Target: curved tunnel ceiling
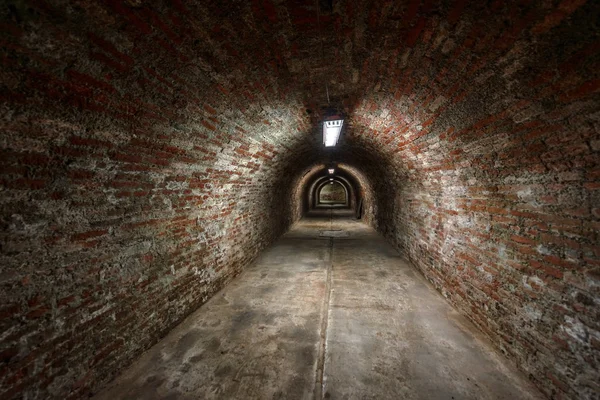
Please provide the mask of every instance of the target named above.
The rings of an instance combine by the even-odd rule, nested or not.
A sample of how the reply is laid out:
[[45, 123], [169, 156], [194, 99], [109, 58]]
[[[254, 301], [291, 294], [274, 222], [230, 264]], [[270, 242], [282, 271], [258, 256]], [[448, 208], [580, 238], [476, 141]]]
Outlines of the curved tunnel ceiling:
[[[575, 14], [570, 22], [584, 27], [566, 38], [553, 28], [561, 21], [537, 2], [512, 7], [502, 1], [465, 3], [390, 2], [380, 7], [366, 2], [337, 1], [317, 12], [313, 1], [277, 5], [267, 0], [221, 4], [188, 3], [156, 4], [152, 8], [108, 4], [94, 10], [76, 9], [61, 27], [65, 32], [90, 32], [94, 65], [88, 72], [99, 79], [77, 72], [90, 69], [76, 55], [88, 53], [80, 41], [66, 41], [56, 53], [43, 55], [54, 63], [73, 66], [63, 82], [52, 78], [51, 71], [38, 73], [38, 80], [22, 83], [26, 86], [43, 83], [34, 90], [57, 94], [59, 99], [89, 110], [98, 110], [115, 117], [116, 121], [94, 121], [101, 130], [112, 124], [135, 124], [138, 131], [168, 131], [173, 143], [182, 143], [192, 134], [204, 139], [201, 148], [226, 165], [233, 156], [256, 156], [250, 165], [264, 166], [264, 173], [274, 179], [316, 161], [333, 158], [369, 169], [376, 168], [379, 176], [392, 165], [397, 175], [425, 174], [431, 164], [447, 164], [482, 153], [469, 147], [479, 132], [488, 129], [488, 145], [482, 150], [492, 156], [499, 149], [520, 145], [505, 134], [492, 132], [494, 125], [502, 124], [505, 131], [553, 109], [553, 103], [579, 99], [594, 90], [591, 83], [598, 74], [591, 62], [581, 63], [577, 69], [564, 64], [581, 52], [587, 54], [595, 36], [585, 29], [597, 13], [591, 4], [573, 6], [560, 14], [560, 20]], [[322, 149], [320, 125], [323, 109], [337, 108], [348, 117], [339, 149]], [[583, 88], [558, 98], [553, 93], [545, 94], [553, 84], [550, 73], [558, 68], [565, 84]], [[447, 148], [439, 146], [425, 156], [419, 157], [435, 138], [448, 142]], [[98, 93], [92, 100], [63, 92], [79, 87], [86, 93]], [[134, 58], [128, 55], [130, 48], [145, 72], [133, 80]], [[132, 26], [120, 31], [119, 20], [129, 21]], [[568, 40], [578, 44], [567, 49], [560, 46]], [[45, 70], [34, 62], [29, 68]], [[86, 18], [88, 12], [95, 12], [95, 19]], [[210, 91], [210, 100], [201, 94]], [[223, 16], [236, 15], [235, 21]]]
[[319, 203], [320, 195], [321, 192], [327, 184], [335, 184], [341, 186], [345, 194], [346, 198], [345, 204], [350, 206], [354, 192], [349, 184], [347, 180], [339, 176], [329, 177], [323, 177], [316, 180], [312, 186], [312, 200], [313, 198], [312, 205], [314, 208], [315, 202]]
[[328, 185], [330, 186], [334, 185], [340, 188], [344, 193], [344, 201], [341, 203], [347, 206], [349, 205], [350, 197], [350, 192], [347, 186], [343, 182], [342, 180], [338, 179], [332, 179], [333, 180], [324, 181], [318, 184], [315, 190], [315, 194], [317, 199], [317, 205], [324, 204], [322, 201], [322, 195], [323, 191]]
[[[39, 329], [52, 340], [79, 331], [90, 337], [102, 329], [103, 347], [119, 341], [127, 351], [114, 351], [111, 362], [97, 365], [98, 376], [78, 387], [85, 374], [69, 376], [57, 393], [75, 387], [82, 393], [124, 365], [233, 278], [302, 214], [302, 192], [311, 179], [333, 161], [354, 178], [365, 205], [365, 220], [388, 238], [440, 291], [515, 359], [526, 360], [520, 367], [549, 390], [576, 398], [590, 391], [588, 384], [569, 375], [592, 367], [556, 345], [554, 339], [575, 349], [587, 349], [594, 345], [569, 336], [572, 331], [562, 312], [578, 323], [577, 330], [599, 333], [593, 314], [575, 313], [595, 289], [598, 264], [598, 111], [600, 85], [599, 2], [576, 0], [524, 1], [287, 1], [113, 1], [52, 2], [12, 1], [3, 9], [2, 128], [3, 239], [1, 264], [4, 269], [0, 302], [15, 310], [13, 343], [24, 360], [34, 346], [15, 340]], [[55, 318], [66, 318], [67, 294], [121, 315], [131, 309], [152, 310], [152, 323], [131, 317], [117, 331], [103, 328], [116, 324], [108, 312], [97, 317], [94, 328], [77, 324], [56, 329], [38, 317], [51, 310]], [[339, 146], [325, 150], [320, 131], [324, 114], [334, 110], [346, 118]], [[88, 365], [95, 363], [95, 349], [65, 354], [65, 364]], [[534, 295], [544, 301], [544, 319], [530, 319]], [[45, 345], [34, 358], [41, 363], [53, 347]], [[79, 322], [87, 318], [86, 310], [75, 312]], [[541, 355], [525, 349], [553, 349]], [[567, 364], [568, 374], [551, 366]], [[114, 305], [104, 292], [121, 298]], [[102, 290], [96, 291], [100, 270]], [[37, 309], [39, 298], [48, 303]]]

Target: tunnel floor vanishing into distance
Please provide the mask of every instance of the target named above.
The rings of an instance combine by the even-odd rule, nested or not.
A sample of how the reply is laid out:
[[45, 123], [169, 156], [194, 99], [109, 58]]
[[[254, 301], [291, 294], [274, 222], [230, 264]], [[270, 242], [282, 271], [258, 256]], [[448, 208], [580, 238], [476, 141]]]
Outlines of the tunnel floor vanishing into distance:
[[298, 223], [237, 278], [142, 356], [95, 399], [270, 399], [274, 398], [381, 399], [537, 399], [542, 397], [517, 369], [495, 351], [483, 335], [465, 318], [452, 309], [438, 293], [373, 229], [354, 219], [344, 210], [323, 210], [311, 213]]

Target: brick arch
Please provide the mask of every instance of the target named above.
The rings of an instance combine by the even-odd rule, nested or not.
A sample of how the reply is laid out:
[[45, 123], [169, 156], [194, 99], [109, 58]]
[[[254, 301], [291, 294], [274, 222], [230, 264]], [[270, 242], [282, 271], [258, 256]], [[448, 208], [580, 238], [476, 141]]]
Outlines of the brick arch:
[[[593, 396], [600, 327], [594, 302], [598, 285], [599, 155], [598, 112], [599, 88], [598, 1], [446, 1], [375, 2], [340, 0], [318, 20], [311, 3], [259, 1], [249, 2], [166, 1], [130, 2], [13, 2], [3, 12], [3, 73], [1, 167], [3, 237], [0, 261], [2, 320], [11, 329], [0, 350], [7, 368], [7, 394], [31, 398], [53, 387], [50, 397], [83, 397], [94, 391], [225, 285], [302, 215], [306, 180], [333, 160], [357, 180], [356, 190], [365, 203], [365, 220], [388, 238], [458, 310], [466, 315], [549, 396], [579, 398]], [[323, 150], [319, 127], [326, 110], [334, 108], [347, 118], [339, 147]], [[38, 368], [58, 352], [68, 372], [60, 365]]]
[[332, 184], [338, 186], [343, 190], [344, 196], [344, 200], [342, 203], [336, 202], [336, 204], [341, 204], [345, 206], [349, 206], [349, 201], [350, 195], [347, 187], [343, 184], [341, 179], [333, 179], [332, 181], [322, 182], [315, 188], [315, 195], [316, 203], [315, 208], [325, 204], [322, 199], [322, 192], [327, 186]]

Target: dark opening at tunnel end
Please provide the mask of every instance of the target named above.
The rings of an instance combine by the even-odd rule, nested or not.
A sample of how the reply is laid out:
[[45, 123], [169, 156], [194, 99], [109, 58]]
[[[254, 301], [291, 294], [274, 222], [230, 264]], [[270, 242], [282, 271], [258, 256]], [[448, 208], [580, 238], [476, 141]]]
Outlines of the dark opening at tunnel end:
[[[0, 6], [2, 41], [0, 192], [0, 395], [1, 399], [156, 398], [367, 398], [385, 387], [379, 398], [511, 398], [586, 399], [600, 399], [600, 2], [592, 0], [475, 1], [458, 0], [154, 1], [131, 0], [7, 0]], [[325, 128], [328, 121], [340, 136], [327, 142]]]

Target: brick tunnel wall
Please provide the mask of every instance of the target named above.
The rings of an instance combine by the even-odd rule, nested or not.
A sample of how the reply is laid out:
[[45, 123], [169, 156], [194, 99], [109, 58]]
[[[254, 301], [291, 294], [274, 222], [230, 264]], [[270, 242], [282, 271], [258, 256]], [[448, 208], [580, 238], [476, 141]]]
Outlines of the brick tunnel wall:
[[[318, 163], [305, 169], [301, 169], [295, 172], [295, 179], [290, 180], [288, 190], [290, 208], [293, 222], [300, 219], [313, 208], [315, 200], [317, 181], [325, 176], [329, 176], [327, 170], [332, 165], [326, 164]], [[340, 176], [344, 178], [350, 186], [350, 192], [354, 194], [354, 199], [350, 199], [350, 208], [356, 212], [360, 202], [362, 209], [361, 216], [361, 220], [367, 224], [373, 226], [375, 219], [375, 205], [377, 196], [372, 185], [371, 178], [367, 176], [359, 169], [345, 163], [338, 163], [335, 167]]]
[[345, 203], [347, 200], [347, 195], [345, 190], [343, 186], [339, 183], [335, 182], [334, 184], [326, 184], [325, 186], [321, 187], [318, 194], [319, 198], [319, 202], [324, 203]]
[[0, 313], [1, 349], [0, 398], [77, 398], [97, 389], [230, 280], [291, 224], [285, 178], [301, 152], [308, 122], [305, 109], [290, 87], [264, 77], [276, 76], [276, 67], [267, 56], [255, 58], [264, 64], [238, 63], [238, 59], [254, 60], [258, 50], [245, 54], [248, 48], [268, 49], [256, 36], [237, 37], [235, 48], [228, 43], [235, 21], [218, 23], [209, 40], [202, 26], [213, 26], [205, 9], [188, 9], [178, 1], [166, 9], [135, 8], [113, 1], [61, 4], [14, 2], [3, 7], [3, 47], [2, 148], [0, 156], [2, 193], [2, 242], [0, 264]]
[[435, 287], [478, 326], [549, 398], [598, 398], [600, 358], [600, 113], [600, 74], [597, 2], [563, 1], [551, 6], [539, 3], [510, 7], [500, 1], [485, 9], [473, 3], [441, 17], [414, 17], [422, 22], [410, 46], [384, 64], [374, 55], [366, 61], [374, 77], [372, 89], [353, 106], [354, 129], [347, 136], [348, 160], [362, 160], [355, 165], [371, 178], [377, 198], [374, 226], [402, 251]]
[[[302, 43], [318, 27], [316, 17], [298, 12], [289, 3], [258, 0], [247, 6], [233, 1], [225, 12], [219, 2], [160, 2], [112, 1], [8, 2], [3, 12], [2, 125], [2, 246], [0, 250], [1, 397], [80, 397], [98, 388], [222, 286], [302, 213], [303, 170], [323, 161], [315, 116], [313, 93], [300, 87], [290, 72], [305, 74]], [[599, 303], [599, 82], [598, 5], [581, 0], [469, 2], [401, 2], [339, 1], [327, 21], [337, 35], [331, 55], [338, 84], [329, 85], [333, 100], [343, 84], [354, 91], [341, 98], [348, 119], [337, 162], [355, 178], [365, 202], [364, 219], [394, 243], [455, 306], [473, 320], [550, 398], [589, 398], [600, 391], [595, 380], [600, 360]]]

